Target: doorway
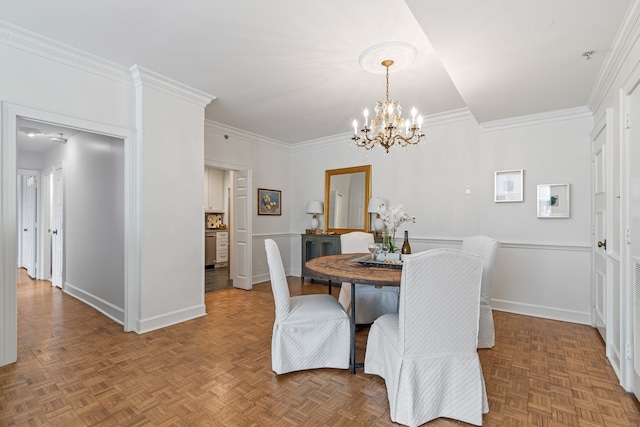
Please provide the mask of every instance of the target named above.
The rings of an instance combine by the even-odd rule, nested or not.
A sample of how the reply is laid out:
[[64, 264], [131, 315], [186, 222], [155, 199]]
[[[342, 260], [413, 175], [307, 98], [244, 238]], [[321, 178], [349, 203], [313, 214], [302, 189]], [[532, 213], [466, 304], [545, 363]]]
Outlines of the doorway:
[[233, 246], [229, 233], [231, 227], [233, 215], [233, 204], [230, 197], [233, 171], [224, 169], [205, 166], [205, 281], [204, 292], [208, 293], [233, 288], [233, 282], [230, 272], [229, 259]]
[[[129, 193], [120, 205], [119, 219], [128, 227], [130, 233], [136, 234], [138, 225], [131, 219], [135, 218], [139, 208], [137, 193], [136, 177], [133, 173], [138, 158], [132, 131], [126, 129], [8, 103], [3, 101], [0, 105], [2, 112], [2, 120], [0, 144], [0, 168], [2, 175], [0, 197], [4, 208], [0, 213], [0, 221], [3, 225], [2, 232], [2, 255], [0, 259], [0, 366], [15, 362], [17, 358], [17, 262], [18, 258], [17, 247], [18, 237], [17, 198], [18, 132], [20, 132], [18, 124], [22, 118], [43, 125], [53, 125], [120, 139], [125, 160], [120, 172], [119, 180]], [[136, 304], [137, 289], [128, 289], [127, 285], [136, 274], [137, 265], [132, 259], [140, 254], [137, 242], [129, 242], [129, 249], [119, 247], [120, 254], [128, 259], [124, 273], [124, 288], [121, 293], [121, 302], [120, 318], [124, 317], [125, 331], [133, 330], [135, 326], [133, 321], [139, 317]], [[33, 156], [22, 156], [21, 161], [34, 162]], [[44, 166], [40, 165], [29, 169], [43, 170]], [[40, 250], [43, 245], [37, 240]]]

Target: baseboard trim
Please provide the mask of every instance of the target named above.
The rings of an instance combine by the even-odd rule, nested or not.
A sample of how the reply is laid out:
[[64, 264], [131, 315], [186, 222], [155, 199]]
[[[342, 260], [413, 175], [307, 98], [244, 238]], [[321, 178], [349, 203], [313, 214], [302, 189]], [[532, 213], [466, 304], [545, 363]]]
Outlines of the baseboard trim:
[[252, 285], [254, 284], [261, 283], [266, 281], [270, 281], [270, 277], [269, 273], [265, 273], [254, 276], [253, 277], [252, 281]]
[[124, 325], [124, 310], [94, 295], [74, 286], [68, 282], [65, 282], [63, 290], [65, 293], [79, 300], [92, 307], [119, 324]]
[[166, 327], [170, 326], [204, 316], [206, 315], [206, 306], [203, 304], [168, 313], [163, 314], [161, 315], [139, 320], [136, 324], [136, 333], [141, 334], [149, 332]]
[[580, 312], [576, 311], [536, 305], [516, 302], [492, 299], [491, 304], [492, 309], [511, 313], [543, 318], [587, 325], [591, 325], [591, 314], [587, 312]]

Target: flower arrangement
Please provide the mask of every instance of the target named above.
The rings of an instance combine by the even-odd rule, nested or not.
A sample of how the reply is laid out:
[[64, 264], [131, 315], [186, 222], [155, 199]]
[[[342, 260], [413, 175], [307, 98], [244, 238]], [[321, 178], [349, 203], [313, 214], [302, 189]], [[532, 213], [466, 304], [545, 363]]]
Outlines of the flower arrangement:
[[415, 223], [416, 219], [415, 216], [411, 216], [405, 213], [402, 203], [395, 207], [388, 207], [382, 204], [378, 207], [377, 212], [384, 223], [383, 238], [383, 243], [388, 243], [390, 246], [390, 252], [394, 252], [396, 248], [395, 245], [395, 235], [397, 230], [400, 225], [406, 222], [410, 222]]

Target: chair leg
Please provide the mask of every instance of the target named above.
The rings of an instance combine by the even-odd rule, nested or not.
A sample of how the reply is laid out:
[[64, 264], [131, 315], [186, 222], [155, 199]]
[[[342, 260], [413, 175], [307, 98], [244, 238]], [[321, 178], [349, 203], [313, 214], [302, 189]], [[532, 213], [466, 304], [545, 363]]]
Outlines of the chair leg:
[[330, 279], [328, 282], [328, 294], [331, 295], [332, 295], [332, 282]]

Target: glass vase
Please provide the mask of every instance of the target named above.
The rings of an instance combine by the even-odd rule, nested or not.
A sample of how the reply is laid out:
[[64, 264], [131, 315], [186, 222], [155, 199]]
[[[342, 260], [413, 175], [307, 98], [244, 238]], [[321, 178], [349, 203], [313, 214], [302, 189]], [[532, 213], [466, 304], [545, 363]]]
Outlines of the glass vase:
[[395, 239], [395, 231], [391, 232], [387, 226], [385, 225], [383, 229], [382, 236], [382, 242], [383, 244], [387, 244], [389, 247], [389, 251], [390, 253], [394, 253], [396, 248], [394, 243]]

